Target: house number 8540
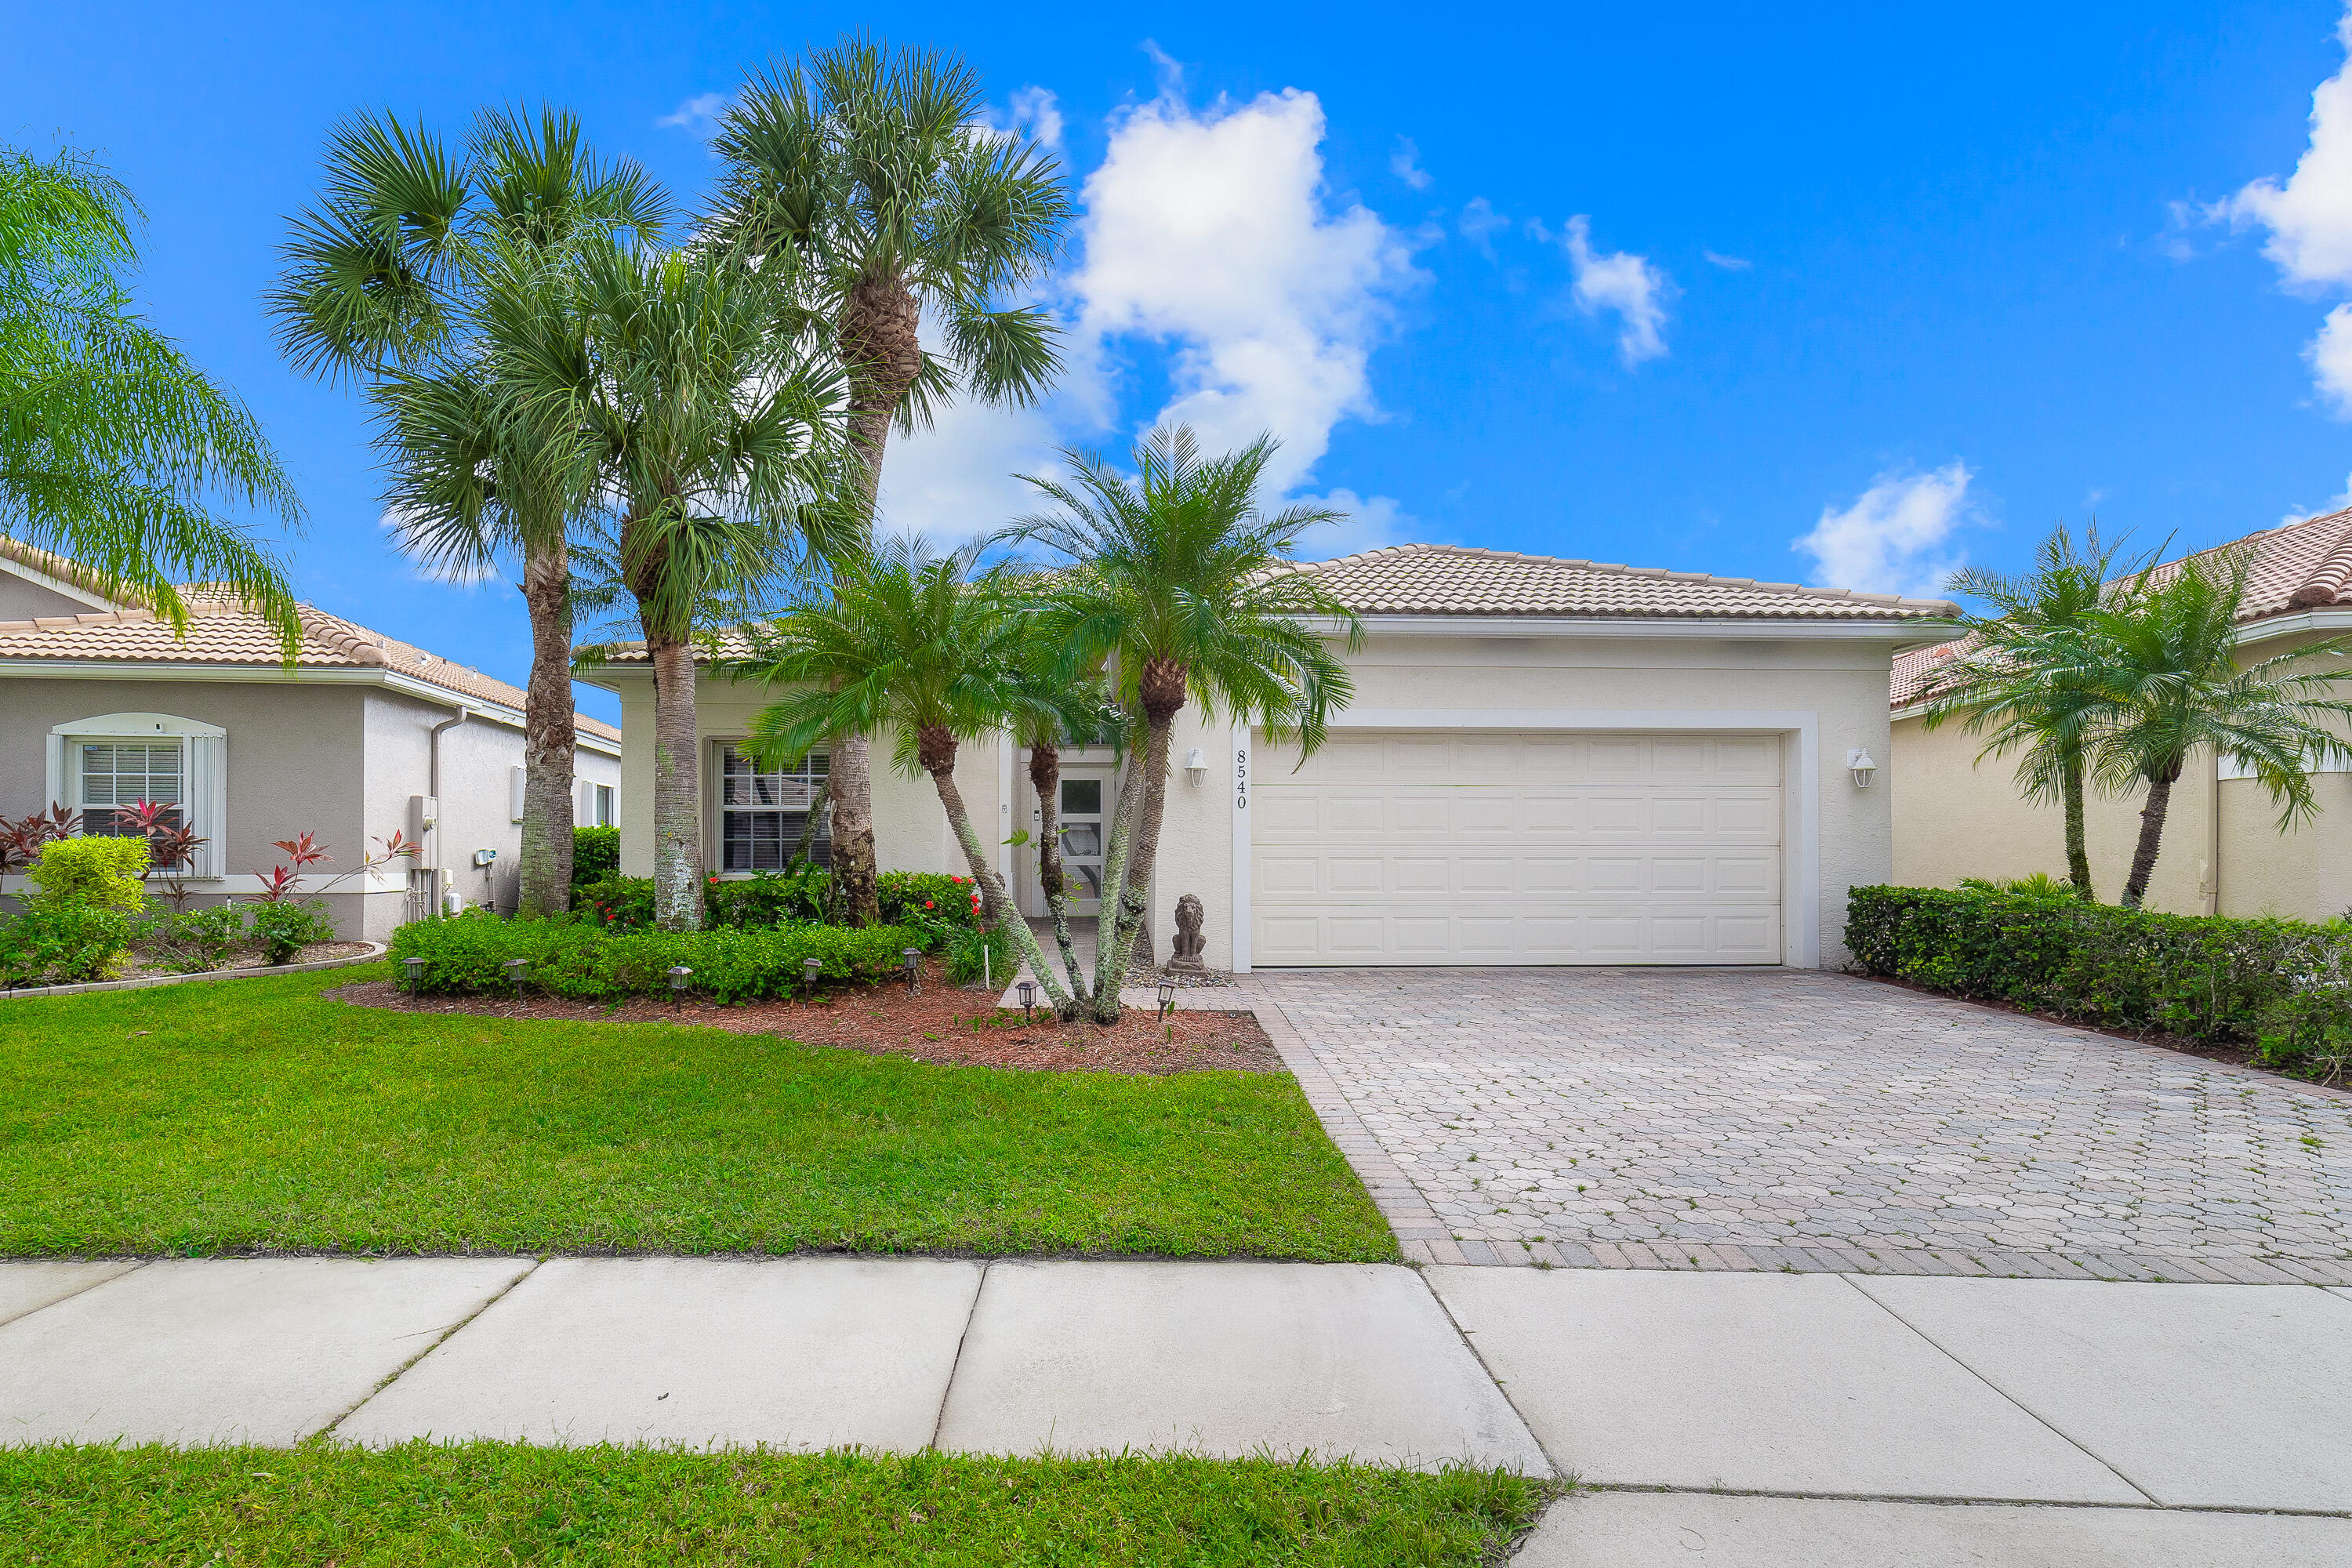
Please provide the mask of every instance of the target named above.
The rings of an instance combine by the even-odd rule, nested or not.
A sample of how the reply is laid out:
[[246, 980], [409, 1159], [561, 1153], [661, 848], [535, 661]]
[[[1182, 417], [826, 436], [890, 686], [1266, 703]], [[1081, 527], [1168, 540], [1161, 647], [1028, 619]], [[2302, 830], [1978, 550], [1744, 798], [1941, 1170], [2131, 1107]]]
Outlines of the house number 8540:
[[1245, 810], [1248, 804], [1248, 755], [1245, 749], [1238, 749], [1235, 753], [1234, 772], [1235, 788], [1235, 806], [1237, 810]]

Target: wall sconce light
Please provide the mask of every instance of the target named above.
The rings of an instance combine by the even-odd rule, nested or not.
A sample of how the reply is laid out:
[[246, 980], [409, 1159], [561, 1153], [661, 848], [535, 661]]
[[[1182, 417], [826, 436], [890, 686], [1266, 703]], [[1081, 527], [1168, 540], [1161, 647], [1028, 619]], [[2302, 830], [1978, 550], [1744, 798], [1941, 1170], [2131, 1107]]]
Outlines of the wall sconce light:
[[1847, 763], [1856, 787], [1866, 789], [1870, 787], [1878, 766], [1865, 749], [1855, 748], [1849, 751]]
[[1183, 763], [1189, 784], [1198, 787], [1205, 782], [1207, 767], [1204, 750], [1196, 747], [1188, 751]]

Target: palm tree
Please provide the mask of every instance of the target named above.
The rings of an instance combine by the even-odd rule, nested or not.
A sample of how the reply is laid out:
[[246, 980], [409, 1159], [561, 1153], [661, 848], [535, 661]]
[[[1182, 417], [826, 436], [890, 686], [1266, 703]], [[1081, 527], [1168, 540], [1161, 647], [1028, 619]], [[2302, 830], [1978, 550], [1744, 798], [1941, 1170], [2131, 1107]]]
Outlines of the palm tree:
[[[735, 255], [757, 266], [778, 255], [794, 258], [806, 309], [848, 379], [849, 427], [858, 488], [870, 527], [890, 429], [927, 426], [936, 408], [961, 391], [992, 403], [1024, 405], [1039, 398], [1059, 368], [1054, 324], [1041, 309], [1003, 303], [1043, 274], [1071, 209], [1055, 158], [1026, 136], [981, 133], [975, 122], [986, 100], [977, 75], [958, 58], [925, 49], [891, 54], [866, 40], [846, 41], [752, 79], [720, 123], [713, 148], [726, 164], [712, 228]], [[878, 921], [866, 736], [841, 735], [834, 757], [835, 870], [853, 925]], [[919, 332], [926, 312], [938, 325], [943, 348], [927, 350]]]
[[1076, 1016], [1079, 996], [1060, 984], [992, 865], [953, 776], [961, 743], [1007, 730], [1033, 730], [1064, 721], [1026, 655], [1030, 605], [1005, 568], [976, 573], [977, 543], [944, 559], [929, 559], [919, 540], [880, 550], [873, 560], [836, 574], [830, 595], [812, 595], [772, 623], [743, 627], [751, 652], [717, 667], [724, 674], [797, 689], [761, 711], [747, 727], [748, 743], [763, 764], [803, 754], [815, 743], [888, 726], [895, 737], [893, 764], [908, 776], [929, 773], [981, 893], [985, 914], [1008, 931], [1060, 1016]]
[[2062, 524], [2039, 545], [2032, 572], [2013, 576], [1969, 568], [1953, 578], [1951, 589], [1991, 604], [1990, 616], [1964, 616], [1953, 624], [1970, 637], [1960, 658], [1935, 673], [1926, 692], [1923, 727], [1930, 731], [1957, 719], [1968, 733], [1986, 738], [1978, 761], [2022, 751], [2017, 778], [2027, 799], [2062, 805], [2069, 876], [2076, 896], [2087, 901], [2095, 897], [2086, 846], [2084, 803], [2088, 745], [2106, 704], [2079, 656], [2084, 645], [2078, 636], [2090, 611], [2118, 603], [2117, 545], [2104, 543], [2094, 527], [2079, 543]]
[[331, 138], [320, 204], [296, 220], [269, 305], [285, 353], [306, 373], [367, 383], [379, 414], [378, 448], [388, 458], [391, 508], [404, 551], [457, 574], [479, 574], [502, 559], [519, 558], [533, 648], [525, 707], [525, 795], [518, 909], [524, 914], [557, 914], [569, 907], [574, 752], [569, 543], [597, 496], [578, 432], [520, 416], [503, 395], [501, 322], [556, 309], [532, 296], [567, 289], [571, 262], [583, 240], [618, 231], [655, 235], [667, 219], [668, 201], [633, 163], [602, 163], [587, 148], [576, 117], [547, 108], [534, 121], [520, 112], [487, 111], [477, 118], [463, 158], [389, 117], [358, 116]]
[[1059, 650], [1065, 673], [1108, 667], [1120, 704], [1143, 731], [1142, 757], [1122, 791], [1105, 861], [1106, 918], [1099, 934], [1096, 996], [1100, 1017], [1116, 1017], [1118, 983], [1133, 944], [1152, 958], [1144, 922], [1164, 807], [1170, 739], [1176, 714], [1192, 700], [1213, 719], [1221, 709], [1276, 736], [1295, 730], [1308, 754], [1322, 743], [1328, 715], [1353, 694], [1350, 676], [1326, 639], [1337, 630], [1352, 648], [1361, 640], [1360, 624], [1313, 575], [1288, 569], [1297, 539], [1306, 529], [1343, 516], [1328, 509], [1294, 505], [1267, 516], [1257, 493], [1277, 443], [1268, 436], [1218, 459], [1201, 458], [1192, 430], [1182, 426], [1154, 430], [1133, 452], [1133, 478], [1090, 454], [1068, 451], [1069, 480], [1029, 479], [1060, 509], [1017, 523], [1007, 536], [1040, 544], [1064, 563], [1037, 620], [1038, 636]]
[[832, 503], [841, 455], [831, 412], [840, 400], [837, 377], [805, 362], [791, 334], [776, 331], [777, 289], [791, 280], [733, 267], [711, 251], [650, 252], [609, 237], [583, 246], [576, 305], [515, 331], [514, 390], [552, 432], [587, 431], [614, 495], [616, 569], [635, 604], [656, 688], [655, 872], [656, 920], [667, 931], [699, 928], [703, 882], [695, 637], [814, 561], [848, 548], [857, 520]]
[[2279, 806], [2281, 832], [2313, 816], [2317, 809], [2309, 770], [2348, 748], [2322, 721], [2352, 718], [2352, 702], [2329, 695], [2352, 671], [2337, 662], [2352, 655], [2352, 638], [2325, 638], [2240, 669], [2236, 658], [2237, 633], [2252, 563], [2251, 552], [2235, 550], [2190, 558], [2173, 568], [2142, 574], [2125, 603], [2085, 612], [2081, 660], [2106, 705], [2090, 754], [2095, 774], [2114, 787], [2144, 783], [2147, 791], [2122, 903], [2140, 906], [2156, 864], [2172, 789], [2192, 753], [2206, 749], [2248, 770]]
[[282, 563], [247, 531], [208, 510], [220, 500], [271, 514], [294, 528], [302, 513], [292, 486], [247, 408], [134, 312], [124, 274], [137, 263], [132, 230], [143, 215], [126, 188], [100, 165], [69, 149], [47, 159], [0, 147], [0, 536], [70, 557], [100, 593], [142, 603], [182, 631], [189, 610], [176, 584], [192, 579], [226, 587], [276, 624], [289, 657], [299, 634], [296, 602]]

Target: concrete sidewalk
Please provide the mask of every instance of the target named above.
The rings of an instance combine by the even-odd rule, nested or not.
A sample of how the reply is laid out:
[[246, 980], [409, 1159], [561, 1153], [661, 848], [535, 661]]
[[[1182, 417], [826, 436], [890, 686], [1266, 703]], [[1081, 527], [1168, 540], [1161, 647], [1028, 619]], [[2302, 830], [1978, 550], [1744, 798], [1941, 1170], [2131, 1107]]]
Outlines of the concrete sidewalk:
[[1682, 1563], [1702, 1549], [1716, 1564], [2352, 1563], [2352, 1291], [2301, 1287], [1278, 1264], [912, 1259], [299, 1259], [0, 1264], [0, 1441], [295, 1442], [318, 1434], [369, 1445], [419, 1437], [1030, 1453], [1129, 1447], [1226, 1455], [1307, 1452], [1423, 1467], [1455, 1459], [1580, 1477], [1601, 1489], [1559, 1504], [1520, 1557], [1528, 1564]]

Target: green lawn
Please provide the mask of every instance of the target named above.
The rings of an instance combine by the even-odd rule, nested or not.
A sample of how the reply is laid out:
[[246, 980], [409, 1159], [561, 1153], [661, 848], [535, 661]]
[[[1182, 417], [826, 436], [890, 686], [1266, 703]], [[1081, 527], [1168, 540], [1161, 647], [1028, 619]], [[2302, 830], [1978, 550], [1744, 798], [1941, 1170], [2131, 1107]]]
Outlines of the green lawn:
[[1559, 1488], [1498, 1472], [1459, 1470], [1435, 1475], [1354, 1467], [1176, 1458], [1013, 1459], [543, 1448], [479, 1444], [369, 1450], [318, 1445], [293, 1450], [51, 1447], [0, 1451], [0, 1535], [8, 1561], [55, 1564], [173, 1563], [507, 1564], [517, 1563], [1023, 1565], [1184, 1564], [1473, 1565], [1493, 1561]]
[[383, 973], [373, 968], [0, 1004], [0, 1255], [289, 1252], [778, 1252], [803, 1249], [1247, 1256], [1320, 1260], [1393, 1260], [1398, 1253], [1381, 1216], [1287, 1076], [1233, 1073], [1146, 1077], [1031, 1073], [934, 1066], [701, 1027], [500, 1021], [351, 1007], [320, 993]]

